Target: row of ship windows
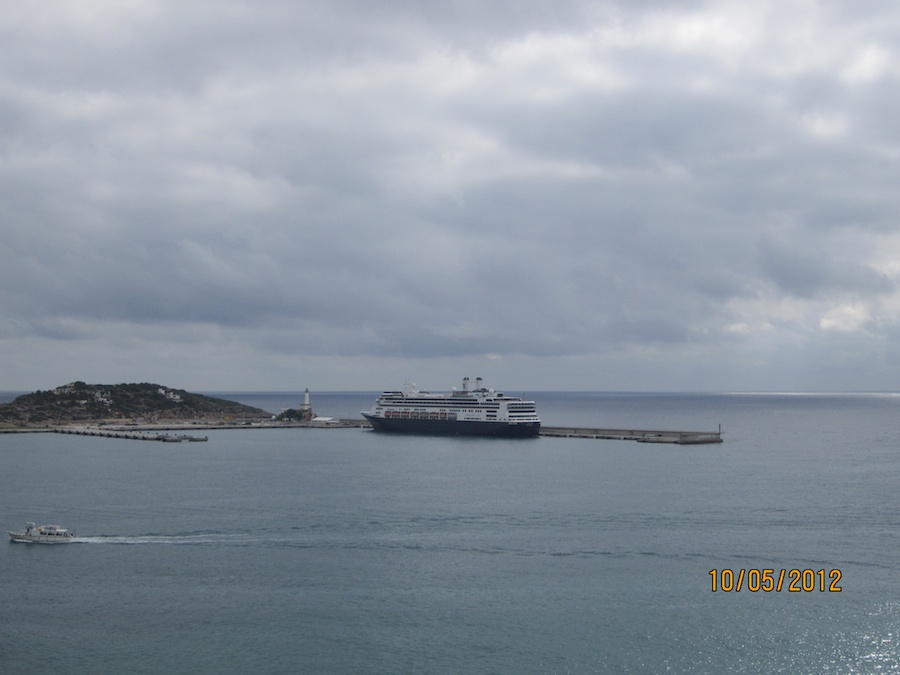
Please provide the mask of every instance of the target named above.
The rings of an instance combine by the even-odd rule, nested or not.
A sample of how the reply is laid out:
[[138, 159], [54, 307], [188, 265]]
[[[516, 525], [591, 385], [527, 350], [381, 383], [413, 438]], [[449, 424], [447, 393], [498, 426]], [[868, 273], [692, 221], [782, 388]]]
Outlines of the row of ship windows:
[[[463, 407], [471, 407], [475, 404], [471, 401], [426, 401], [404, 401], [408, 405], [422, 407], [452, 407], [456, 408]], [[499, 409], [500, 403], [484, 403], [478, 404], [479, 408], [486, 408]], [[391, 401], [385, 401], [384, 404], [391, 405]], [[511, 406], [513, 404], [506, 404]]]
[[[407, 396], [399, 392], [387, 392], [378, 397], [387, 400], [394, 400], [406, 402], [417, 400], [472, 400], [477, 397], [462, 393], [448, 397], [439, 395], [435, 395], [427, 397]], [[504, 400], [521, 400], [516, 397], [509, 397], [498, 393], [489, 398], [483, 400], [493, 400], [497, 399]]]
[[[448, 406], [445, 402], [437, 403], [418, 403], [414, 404], [420, 409], [424, 408], [437, 407], [442, 409], [451, 408], [465, 408], [473, 411], [484, 410], [495, 413], [500, 409], [498, 404], [490, 405], [483, 405], [473, 410], [470, 405], [466, 405], [461, 402], [453, 406]], [[536, 414], [536, 407], [532, 405], [526, 405], [516, 406], [509, 404], [507, 408], [510, 414]]]
[[[488, 414], [497, 414], [500, 408], [494, 407], [483, 407], [475, 408], [467, 407], [469, 408], [455, 409], [452, 411], [457, 412], [477, 413], [485, 410]], [[427, 413], [428, 411], [425, 406], [419, 406], [413, 410], [419, 412]], [[384, 409], [382, 406], [376, 407], [376, 412], [380, 412]], [[448, 407], [441, 406], [439, 411], [446, 411]], [[402, 408], [402, 410], [413, 411], [409, 408]], [[391, 408], [387, 409], [391, 411]]]
[[456, 420], [458, 415], [454, 412], [433, 412], [403, 411], [389, 410], [384, 413], [384, 417], [388, 419], [422, 419], [445, 420]]
[[[457, 420], [457, 412], [443, 412], [407, 411], [389, 410], [384, 412], [384, 417], [388, 419], [421, 419], [444, 420]], [[533, 413], [514, 413], [509, 416], [512, 419], [529, 419], [535, 416]], [[489, 412], [485, 415], [487, 419], [497, 419], [497, 412]]]

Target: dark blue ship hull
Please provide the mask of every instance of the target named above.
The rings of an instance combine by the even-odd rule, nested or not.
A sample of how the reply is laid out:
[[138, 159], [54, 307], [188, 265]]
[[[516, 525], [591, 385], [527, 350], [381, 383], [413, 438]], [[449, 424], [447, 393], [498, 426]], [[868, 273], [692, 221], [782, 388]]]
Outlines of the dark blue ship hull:
[[518, 438], [539, 436], [540, 422], [517, 423], [468, 421], [430, 419], [418, 419], [384, 418], [371, 416], [363, 412], [364, 417], [371, 423], [374, 430], [380, 432], [451, 436], [485, 436]]

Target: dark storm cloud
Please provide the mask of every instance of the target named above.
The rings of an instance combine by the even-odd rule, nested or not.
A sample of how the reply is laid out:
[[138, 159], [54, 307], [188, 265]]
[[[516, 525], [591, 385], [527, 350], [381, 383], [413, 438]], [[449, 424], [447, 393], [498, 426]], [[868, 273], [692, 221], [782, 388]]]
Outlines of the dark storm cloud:
[[[217, 382], [220, 360], [250, 364], [232, 371], [250, 387], [280, 380], [285, 361], [326, 372], [347, 357], [362, 379], [379, 377], [405, 359], [441, 367], [475, 360], [515, 375], [524, 357], [536, 373], [560, 368], [559, 387], [592, 386], [584, 373], [610, 368], [621, 386], [752, 387], [797, 353], [818, 354], [815, 379], [837, 343], [867, 373], [866, 354], [879, 353], [898, 325], [897, 148], [898, 11], [892, 3], [598, 3], [243, 2], [18, 4], [0, 18], [6, 60], [0, 68], [0, 203], [2, 214], [0, 313], [7, 352], [21, 355], [8, 377], [21, 378], [57, 353], [62, 371], [73, 358], [119, 371], [145, 353], [158, 363], [192, 361], [198, 381]], [[692, 383], [672, 384], [702, 361], [720, 365]], [[625, 374], [652, 372], [658, 363], [663, 384]]]
[[896, 284], [886, 275], [858, 263], [854, 259], [831, 255], [806, 244], [802, 244], [793, 249], [765, 240], [759, 247], [761, 267], [782, 292], [795, 297], [810, 298], [835, 292], [852, 294], [864, 297], [885, 295], [896, 291]]

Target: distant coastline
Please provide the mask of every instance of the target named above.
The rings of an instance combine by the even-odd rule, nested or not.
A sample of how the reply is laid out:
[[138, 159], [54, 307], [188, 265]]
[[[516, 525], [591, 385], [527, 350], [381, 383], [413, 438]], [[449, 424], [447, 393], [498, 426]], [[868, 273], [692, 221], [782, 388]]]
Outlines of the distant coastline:
[[265, 410], [229, 400], [198, 394], [153, 383], [88, 384], [80, 380], [45, 391], [38, 391], [17, 395], [11, 400], [0, 405], [0, 428], [48, 428], [76, 424], [118, 425], [192, 423], [227, 420], [253, 421], [270, 420], [273, 415]]

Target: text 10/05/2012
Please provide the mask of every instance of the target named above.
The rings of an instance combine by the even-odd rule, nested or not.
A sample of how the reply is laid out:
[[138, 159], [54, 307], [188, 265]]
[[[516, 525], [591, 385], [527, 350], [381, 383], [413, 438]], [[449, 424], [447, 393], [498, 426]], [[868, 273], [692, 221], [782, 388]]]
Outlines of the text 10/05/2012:
[[842, 590], [839, 584], [843, 573], [838, 569], [825, 570], [801, 569], [731, 569], [727, 568], [710, 570], [712, 592], [738, 592], [745, 590], [752, 592], [780, 592], [784, 590], [791, 592], [838, 592]]

